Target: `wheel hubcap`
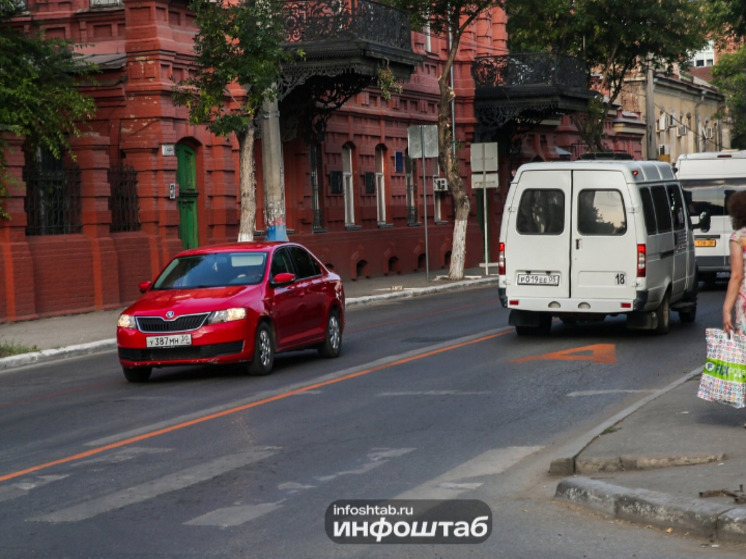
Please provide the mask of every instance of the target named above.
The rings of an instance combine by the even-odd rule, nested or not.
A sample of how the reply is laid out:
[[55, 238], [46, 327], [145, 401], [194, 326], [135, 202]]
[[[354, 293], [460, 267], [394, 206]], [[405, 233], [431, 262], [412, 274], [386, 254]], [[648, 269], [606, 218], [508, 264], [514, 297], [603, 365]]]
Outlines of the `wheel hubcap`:
[[329, 342], [332, 348], [337, 349], [339, 348], [341, 338], [340, 334], [340, 330], [339, 323], [336, 316], [331, 316], [329, 320], [328, 330]]
[[266, 367], [269, 363], [270, 357], [270, 341], [268, 333], [265, 331], [260, 332], [259, 356], [261, 364]]

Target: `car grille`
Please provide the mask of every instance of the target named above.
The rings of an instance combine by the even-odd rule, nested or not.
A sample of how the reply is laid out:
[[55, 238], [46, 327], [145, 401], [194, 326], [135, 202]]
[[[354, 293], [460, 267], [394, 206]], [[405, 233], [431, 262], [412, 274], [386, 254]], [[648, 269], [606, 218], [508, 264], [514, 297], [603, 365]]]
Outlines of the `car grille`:
[[172, 320], [166, 320], [160, 317], [137, 317], [137, 324], [140, 331], [146, 333], [160, 333], [181, 332], [195, 330], [199, 328], [204, 324], [210, 313], [203, 313], [201, 314], [185, 315]]
[[243, 341], [238, 341], [225, 343], [200, 346], [187, 346], [167, 348], [148, 348], [144, 349], [128, 348], [119, 348], [118, 350], [120, 359], [127, 361], [159, 361], [201, 359], [240, 353], [243, 349]]

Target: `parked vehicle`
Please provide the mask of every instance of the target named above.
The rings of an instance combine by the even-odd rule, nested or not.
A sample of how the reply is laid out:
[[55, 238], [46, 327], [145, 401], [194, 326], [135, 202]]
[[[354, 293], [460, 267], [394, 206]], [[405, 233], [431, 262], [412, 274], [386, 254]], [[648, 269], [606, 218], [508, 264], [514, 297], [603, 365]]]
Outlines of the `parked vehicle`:
[[727, 208], [728, 199], [733, 193], [746, 188], [746, 151], [732, 151], [728, 152], [709, 152], [683, 155], [678, 158], [676, 164], [678, 177], [690, 203], [693, 221], [700, 226], [701, 231], [695, 234], [695, 251], [700, 280], [710, 283], [714, 282], [718, 273], [730, 272], [729, 238], [733, 230]]
[[652, 329], [662, 334], [669, 330], [670, 310], [678, 311], [682, 322], [693, 322], [696, 315], [697, 287], [692, 228], [681, 188], [669, 164], [649, 161], [576, 161], [526, 164], [519, 168], [511, 185], [504, 208], [499, 245], [499, 294], [503, 306], [511, 310], [509, 320], [519, 334], [550, 332], [552, 316], [569, 323], [585, 320], [601, 320], [608, 315], [626, 314], [628, 329]]
[[245, 363], [249, 374], [264, 375], [271, 373], [276, 352], [316, 347], [322, 356], [337, 357], [341, 352], [345, 304], [343, 285], [339, 276], [329, 270], [303, 246], [292, 243], [266, 242], [229, 244], [193, 249], [178, 254], [154, 280], [139, 284], [143, 295], [120, 315], [117, 326], [118, 354], [125, 378], [133, 383], [149, 380], [153, 368], [176, 365]]

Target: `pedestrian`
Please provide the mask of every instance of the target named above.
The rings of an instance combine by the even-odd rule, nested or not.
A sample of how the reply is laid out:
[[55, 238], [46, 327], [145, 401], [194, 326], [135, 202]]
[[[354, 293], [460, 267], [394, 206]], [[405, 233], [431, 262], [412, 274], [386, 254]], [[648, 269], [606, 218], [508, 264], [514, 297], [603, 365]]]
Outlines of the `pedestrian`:
[[[730, 196], [727, 206], [734, 232], [730, 236], [729, 244], [730, 260], [730, 277], [723, 306], [723, 329], [730, 334], [734, 332], [746, 335], [746, 291], [745, 270], [746, 260], [743, 255], [746, 250], [746, 191], [739, 191]], [[733, 320], [733, 310], [735, 306], [735, 326]]]

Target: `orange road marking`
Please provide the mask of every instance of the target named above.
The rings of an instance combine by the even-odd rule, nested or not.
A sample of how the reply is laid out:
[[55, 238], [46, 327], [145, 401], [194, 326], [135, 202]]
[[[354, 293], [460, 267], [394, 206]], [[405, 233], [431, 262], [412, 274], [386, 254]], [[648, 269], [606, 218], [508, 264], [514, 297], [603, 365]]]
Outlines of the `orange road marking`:
[[0, 477], [0, 482], [2, 482], [44, 469], [90, 457], [107, 451], [125, 446], [212, 420], [230, 415], [292, 396], [363, 376], [370, 373], [418, 360], [492, 339], [511, 333], [513, 331], [505, 331], [420, 354], [366, 369], [337, 378], [313, 384], [247, 404], [228, 409], [139, 435], [73, 455], [58, 459], [4, 475]]
[[576, 348], [568, 349], [536, 356], [530, 356], [510, 361], [510, 363], [518, 363], [536, 360], [570, 360], [593, 361], [599, 363], [616, 363], [615, 344], [595, 344]]

